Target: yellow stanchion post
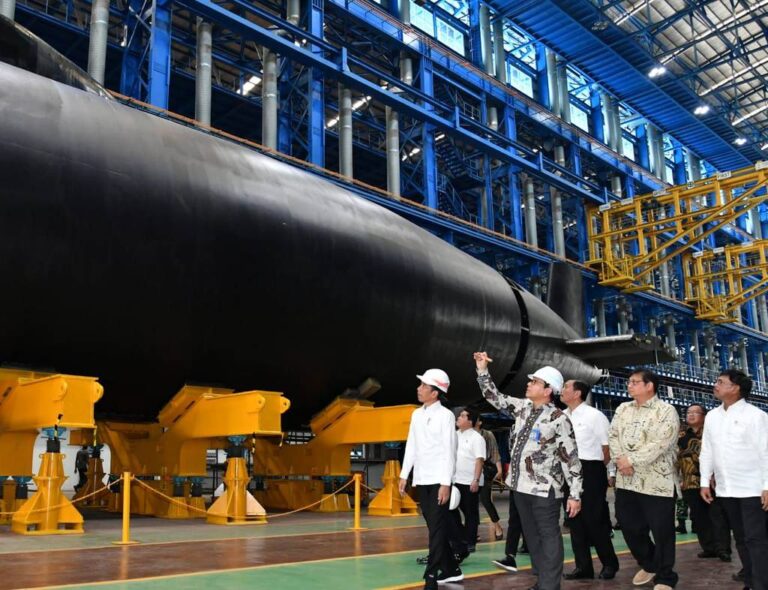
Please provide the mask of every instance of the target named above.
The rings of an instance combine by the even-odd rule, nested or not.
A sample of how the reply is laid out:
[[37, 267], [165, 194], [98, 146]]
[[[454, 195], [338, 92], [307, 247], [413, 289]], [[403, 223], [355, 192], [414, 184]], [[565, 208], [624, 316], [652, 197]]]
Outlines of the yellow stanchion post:
[[354, 526], [349, 530], [366, 530], [361, 525], [360, 519], [361, 513], [361, 482], [362, 474], [358, 473], [353, 474], [354, 486]]
[[130, 539], [130, 483], [133, 476], [132, 476], [130, 472], [124, 472], [122, 479], [123, 510], [122, 515], [122, 537], [120, 541], [114, 541], [113, 544], [120, 545], [130, 545], [137, 544], [140, 542]]

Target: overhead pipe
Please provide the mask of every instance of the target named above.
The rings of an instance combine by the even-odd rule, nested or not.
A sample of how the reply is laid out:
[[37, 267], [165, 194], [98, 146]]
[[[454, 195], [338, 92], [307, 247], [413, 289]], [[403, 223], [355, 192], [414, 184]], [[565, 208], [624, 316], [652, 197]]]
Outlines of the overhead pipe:
[[495, 74], [493, 50], [491, 39], [491, 30], [490, 13], [487, 5], [484, 1], [480, 6], [479, 13], [479, 20], [481, 47], [481, 55], [485, 72], [492, 76]]
[[536, 201], [534, 191], [534, 184], [532, 179], [526, 176], [524, 183], [525, 215], [526, 238], [526, 242], [530, 245], [538, 247], [537, 222], [536, 211]]
[[89, 75], [100, 84], [104, 85], [109, 17], [109, 0], [93, 0], [91, 8], [91, 17], [89, 41], [88, 68]]
[[352, 95], [351, 90], [340, 83], [338, 87], [339, 101], [339, 171], [342, 176], [348, 178], [353, 178], [353, 124]]
[[400, 155], [399, 132], [399, 113], [388, 106], [385, 108], [386, 130], [387, 173], [387, 191], [392, 194], [398, 197], [400, 196]]
[[742, 339], [739, 343], [738, 346], [740, 362], [740, 367], [743, 372], [749, 375], [753, 373], [750, 369], [748, 361], [746, 343], [746, 339]]
[[212, 87], [211, 83], [212, 73], [212, 24], [198, 17], [197, 22], [197, 43], [196, 66], [196, 88], [195, 119], [205, 126], [211, 126], [211, 107]]
[[557, 90], [559, 97], [559, 106], [560, 110], [559, 114], [563, 121], [567, 123], [571, 123], [570, 99], [568, 87], [566, 61], [562, 59], [558, 58], [557, 77]]
[[621, 177], [617, 174], [611, 176], [611, 192], [617, 196], [621, 198], [623, 193]]
[[545, 49], [545, 53], [547, 73], [547, 82], [549, 90], [550, 102], [550, 110], [557, 116], [561, 115], [560, 99], [558, 90], [557, 67], [557, 55], [549, 49]]
[[0, 0], [0, 15], [1, 15], [11, 20], [15, 20], [15, 0]]
[[298, 26], [300, 19], [301, 0], [287, 0], [286, 5], [286, 19], [291, 25]]
[[504, 48], [503, 17], [498, 14], [493, 22], [494, 47], [495, 63], [495, 75], [497, 80], [503, 84], [507, 84], [506, 57], [506, 53]]
[[673, 353], [677, 358], [677, 350], [675, 330], [675, 321], [673, 316], [667, 316], [665, 319], [666, 330], [667, 340], [667, 346]]
[[552, 187], [550, 191], [551, 206], [553, 239], [555, 254], [565, 257], [565, 242], [563, 216], [562, 197], [560, 191]]
[[409, 25], [411, 24], [410, 13], [410, 0], [399, 0], [400, 18], [403, 23]]
[[601, 299], [599, 300], [595, 301], [596, 321], [596, 325], [598, 336], [602, 337], [607, 335], [606, 324], [605, 302]]
[[693, 330], [691, 334], [691, 340], [692, 348], [691, 352], [693, 360], [693, 364], [697, 370], [701, 368], [701, 357], [699, 343], [699, 330]]
[[263, 46], [262, 102], [262, 143], [265, 147], [276, 150], [277, 148], [278, 93], [277, 82], [277, 55], [268, 48]]

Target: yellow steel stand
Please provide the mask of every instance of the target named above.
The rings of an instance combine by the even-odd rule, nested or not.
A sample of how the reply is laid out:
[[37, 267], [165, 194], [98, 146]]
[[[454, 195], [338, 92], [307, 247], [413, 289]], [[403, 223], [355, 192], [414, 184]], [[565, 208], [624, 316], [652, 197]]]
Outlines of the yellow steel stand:
[[[7, 369], [0, 370], [0, 473], [21, 477], [32, 477], [32, 453], [39, 429], [57, 426], [72, 428], [94, 428], [93, 406], [103, 394], [103, 388], [95, 378]], [[57, 534], [82, 532], [82, 518], [67, 499], [62, 496], [60, 487], [66, 478], [63, 473], [62, 458], [57, 449], [44, 454], [39, 474], [34, 478], [37, 483], [38, 491], [20, 507], [15, 498], [15, 490], [11, 503], [10, 483], [4, 483], [3, 493], [6, 506], [17, 508], [12, 519], [12, 531], [26, 534]]]
[[[12, 518], [11, 528], [13, 532], [31, 535], [58, 534], [78, 534], [83, 533], [83, 517], [72, 504], [61, 492], [62, 485], [67, 478], [63, 471], [63, 457], [59, 451], [55, 451], [43, 453], [41, 466], [38, 475], [34, 477], [38, 491], [20, 508], [15, 512]], [[48, 442], [51, 449], [50, 443], [60, 443], [56, 440]]]
[[131, 489], [130, 481], [133, 477], [131, 473], [125, 471], [122, 478], [123, 493], [122, 494], [122, 533], [121, 540], [112, 543], [116, 545], [127, 545], [138, 544], [139, 541], [131, 540], [130, 537]]
[[254, 463], [254, 474], [265, 478], [265, 489], [256, 493], [256, 497], [266, 506], [271, 508], [293, 510], [310, 504], [319, 503], [315, 511], [351, 511], [348, 494], [329, 495], [319, 477], [349, 477], [351, 473], [350, 451], [359, 444], [404, 441], [407, 437], [411, 415], [416, 407], [412, 405], [392, 406], [377, 408], [370, 401], [347, 398], [338, 398], [310, 420], [310, 426], [315, 436], [307, 444], [286, 444], [279, 446], [272, 441], [261, 439], [255, 442], [253, 455]]
[[[26, 499], [16, 497], [17, 482], [12, 478], [7, 478], [2, 485], [2, 494], [3, 512], [15, 512], [28, 500]], [[11, 524], [12, 515], [8, 514], [0, 515], [0, 524]]]
[[225, 438], [250, 433], [257, 436], [278, 438], [282, 435], [281, 416], [290, 406], [290, 402], [278, 392], [254, 391], [235, 393], [229, 389], [194, 386], [184, 386], [160, 412], [156, 424], [141, 424], [110, 422], [100, 423], [99, 436], [109, 445], [112, 452], [112, 472], [129, 471], [141, 478], [151, 477], [145, 484], [177, 501], [172, 502], [148, 491], [144, 486], [133, 486], [132, 511], [136, 514], [149, 514], [160, 517], [178, 519], [199, 517], [199, 512], [185, 508], [183, 504], [205, 509], [202, 497], [189, 498], [185, 488], [182, 496], [174, 496], [180, 489], [171, 482], [177, 478], [204, 477], [207, 471], [206, 454], [208, 449], [225, 447]]
[[246, 489], [250, 479], [248, 475], [245, 460], [241, 457], [230, 457], [227, 461], [227, 469], [223, 480], [226, 487], [225, 491], [208, 510], [207, 522], [214, 524], [234, 525], [247, 524], [266, 524], [266, 511]]
[[382, 477], [383, 487], [369, 504], [368, 509], [368, 514], [380, 516], [413, 516], [418, 515], [418, 508], [415, 502], [407, 495], [401, 496], [399, 492], [399, 486], [400, 462], [397, 460], [388, 460], [385, 465], [384, 473]]

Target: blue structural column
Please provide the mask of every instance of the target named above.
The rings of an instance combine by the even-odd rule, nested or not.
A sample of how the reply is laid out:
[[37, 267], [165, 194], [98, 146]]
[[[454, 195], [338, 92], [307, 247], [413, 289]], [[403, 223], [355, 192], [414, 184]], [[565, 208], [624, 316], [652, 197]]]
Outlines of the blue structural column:
[[605, 143], [604, 119], [601, 92], [598, 88], [592, 87], [590, 90], [590, 118], [592, 135], [601, 142]]
[[[323, 76], [318, 69], [313, 68], [308, 77], [309, 82], [308, 95], [308, 145], [309, 151], [308, 158], [310, 162], [318, 166], [325, 167], [325, 141], [324, 86]], [[309, 32], [319, 38], [323, 38], [324, 5], [323, 0], [309, 0]], [[312, 45], [312, 52], [322, 56], [322, 48]]]
[[[506, 198], [508, 202], [509, 217], [508, 222], [513, 238], [520, 241], [525, 239], [522, 220], [522, 206], [521, 189], [518, 174], [519, 168], [513, 166], [509, 166], [507, 174], [507, 178], [508, 190], [502, 198]], [[503, 131], [507, 138], [513, 141], [517, 141], [515, 113], [515, 109], [510, 99], [503, 109], [503, 122], [502, 120]]]
[[638, 153], [638, 164], [647, 170], [650, 170], [650, 161], [648, 140], [647, 127], [645, 124], [641, 124], [636, 128], [636, 132]]
[[139, 100], [145, 100], [145, 93], [142, 89], [141, 68], [143, 49], [144, 25], [140, 19], [143, 4], [143, 0], [129, 0], [124, 13], [124, 24], [126, 28], [126, 35], [128, 42], [123, 49], [120, 86], [120, 94]]
[[[281, 100], [278, 107], [277, 149], [282, 153], [291, 155], [292, 151], [292, 128], [291, 126], [292, 114], [291, 100]], [[279, 96], [285, 97], [289, 96], [293, 83], [291, 76], [293, 68], [290, 59], [284, 58], [278, 62], [280, 63], [278, 79]]]
[[536, 43], [536, 65], [537, 75], [536, 79], [537, 99], [545, 108], [552, 109], [552, 99], [550, 92], [548, 77], [547, 56], [547, 51], [545, 46], [540, 43]]
[[679, 142], [675, 141], [673, 143], [673, 151], [674, 167], [673, 171], [674, 179], [674, 184], [678, 185], [687, 183], [687, 175], [685, 158], [683, 146]]
[[[434, 126], [425, 123], [422, 128], [422, 152], [424, 205], [434, 209], [438, 209], [437, 173]], [[431, 59], [431, 50], [429, 46], [423, 46], [419, 64], [420, 70], [420, 90], [426, 95], [432, 97], [434, 93], [433, 63]], [[426, 110], [433, 110], [433, 105], [425, 101], [422, 107]]]
[[168, 109], [168, 104], [171, 70], [170, 60], [171, 56], [171, 16], [172, 0], [156, 0], [154, 4], [154, 10], [152, 18], [148, 73], [148, 89], [147, 102], [157, 107], [164, 109]]
[[471, 62], [482, 69], [484, 69], [482, 50], [481, 32], [480, 25], [480, 0], [468, 0], [469, 31], [470, 51], [470, 58]]

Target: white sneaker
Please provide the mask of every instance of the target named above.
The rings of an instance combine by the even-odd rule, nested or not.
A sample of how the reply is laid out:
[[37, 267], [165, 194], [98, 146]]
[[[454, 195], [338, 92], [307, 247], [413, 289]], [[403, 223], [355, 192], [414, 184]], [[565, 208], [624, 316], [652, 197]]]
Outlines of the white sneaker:
[[644, 585], [649, 583], [653, 581], [655, 574], [644, 570], [640, 569], [633, 578], [632, 583], [637, 586]]

